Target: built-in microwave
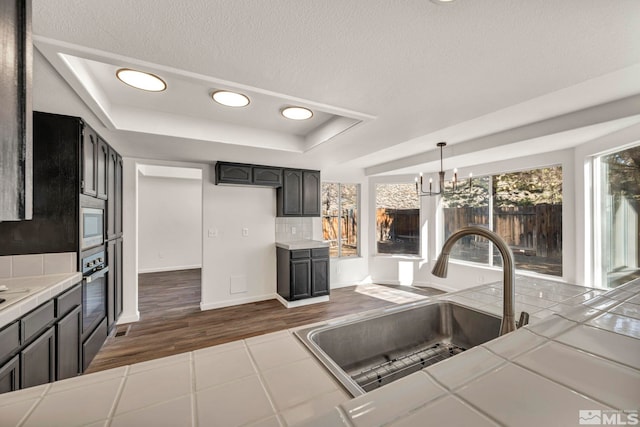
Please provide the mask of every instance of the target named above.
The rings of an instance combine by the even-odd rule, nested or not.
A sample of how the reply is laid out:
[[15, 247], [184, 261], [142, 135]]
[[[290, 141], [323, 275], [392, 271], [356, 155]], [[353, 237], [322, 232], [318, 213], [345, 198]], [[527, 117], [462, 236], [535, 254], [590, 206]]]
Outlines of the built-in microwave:
[[81, 207], [81, 219], [80, 223], [81, 227], [80, 231], [81, 233], [81, 246], [82, 250], [100, 245], [104, 243], [104, 209], [89, 207]]

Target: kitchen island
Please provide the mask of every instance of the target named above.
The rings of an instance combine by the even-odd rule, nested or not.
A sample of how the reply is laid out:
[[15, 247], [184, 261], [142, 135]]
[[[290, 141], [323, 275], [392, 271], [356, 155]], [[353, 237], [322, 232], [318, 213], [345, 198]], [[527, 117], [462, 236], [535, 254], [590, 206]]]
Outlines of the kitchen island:
[[[608, 292], [519, 276], [516, 283], [516, 311], [524, 309], [531, 314], [531, 324], [517, 331], [496, 339], [352, 400], [333, 377], [288, 330], [163, 358], [0, 395], [0, 426], [129, 426], [133, 425], [176, 426], [224, 426], [241, 425], [264, 426], [297, 425], [317, 426], [424, 425], [427, 421], [436, 425], [579, 425], [579, 416], [616, 416], [632, 420], [635, 413], [622, 413], [640, 408], [640, 279]], [[494, 283], [432, 298], [449, 300], [500, 315], [501, 284]], [[367, 315], [356, 314], [332, 322], [347, 321]]]

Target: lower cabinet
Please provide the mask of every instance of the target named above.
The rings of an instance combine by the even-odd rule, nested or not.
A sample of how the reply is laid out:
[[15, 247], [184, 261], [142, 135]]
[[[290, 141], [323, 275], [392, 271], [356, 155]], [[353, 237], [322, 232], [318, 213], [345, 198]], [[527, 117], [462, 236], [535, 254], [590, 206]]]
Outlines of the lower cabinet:
[[65, 379], [79, 375], [82, 371], [82, 358], [80, 342], [80, 338], [82, 331], [82, 311], [81, 306], [78, 306], [69, 313], [56, 324], [56, 341], [57, 345], [56, 360], [56, 380]]
[[328, 248], [317, 248], [311, 249], [289, 250], [277, 247], [277, 286], [278, 294], [287, 300], [291, 301], [320, 296], [329, 295], [329, 259]]
[[[0, 329], [0, 394], [76, 376], [84, 371], [81, 346], [82, 316], [81, 284], [78, 284], [42, 304], [10, 324]], [[101, 343], [106, 339], [106, 321], [104, 321], [104, 337]], [[92, 351], [95, 352], [96, 344], [92, 343]]]
[[20, 387], [19, 381], [20, 365], [20, 357], [21, 356], [17, 355], [0, 367], [0, 393], [4, 393], [18, 390]]
[[21, 388], [25, 388], [47, 383], [55, 380], [56, 356], [56, 340], [55, 327], [50, 327], [46, 332], [41, 335], [33, 342], [22, 350], [20, 354], [21, 378], [20, 382]]

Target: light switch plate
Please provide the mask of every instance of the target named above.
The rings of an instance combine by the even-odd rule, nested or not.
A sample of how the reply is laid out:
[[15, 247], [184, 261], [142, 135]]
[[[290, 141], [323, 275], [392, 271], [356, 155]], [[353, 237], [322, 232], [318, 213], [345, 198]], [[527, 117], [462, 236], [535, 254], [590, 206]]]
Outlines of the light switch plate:
[[242, 231], [242, 236], [247, 237], [249, 234], [249, 229], [247, 228], [243, 228]]

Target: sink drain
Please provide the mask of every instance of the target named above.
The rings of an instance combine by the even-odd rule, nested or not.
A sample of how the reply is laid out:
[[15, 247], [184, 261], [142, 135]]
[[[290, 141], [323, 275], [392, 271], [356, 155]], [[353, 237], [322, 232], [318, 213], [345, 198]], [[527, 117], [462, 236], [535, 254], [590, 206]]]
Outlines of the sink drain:
[[448, 343], [437, 343], [434, 345], [420, 349], [394, 359], [368, 368], [356, 374], [351, 375], [352, 379], [357, 382], [360, 387], [367, 391], [374, 389], [431, 365], [451, 357], [464, 351], [464, 348]]

